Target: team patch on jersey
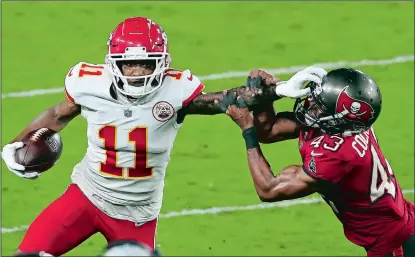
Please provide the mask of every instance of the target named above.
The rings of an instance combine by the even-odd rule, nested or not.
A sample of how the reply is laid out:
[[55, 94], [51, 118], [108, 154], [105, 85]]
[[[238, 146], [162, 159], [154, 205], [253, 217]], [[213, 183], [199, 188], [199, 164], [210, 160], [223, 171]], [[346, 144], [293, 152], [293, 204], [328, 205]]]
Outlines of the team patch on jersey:
[[169, 103], [165, 101], [160, 101], [155, 104], [152, 110], [153, 115], [155, 119], [162, 122], [165, 121], [169, 120], [175, 113], [174, 107]]
[[316, 173], [316, 165], [314, 157], [313, 156], [308, 164], [309, 170], [309, 171], [315, 173]]

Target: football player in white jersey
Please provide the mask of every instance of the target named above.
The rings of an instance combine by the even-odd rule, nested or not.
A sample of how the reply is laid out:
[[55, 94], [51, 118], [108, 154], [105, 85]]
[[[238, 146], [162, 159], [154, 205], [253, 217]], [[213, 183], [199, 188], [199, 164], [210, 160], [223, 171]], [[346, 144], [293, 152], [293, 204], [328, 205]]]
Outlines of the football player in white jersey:
[[[290, 85], [264, 87], [254, 94], [244, 86], [228, 90], [227, 92], [203, 93], [204, 84], [188, 70], [182, 71], [169, 69], [170, 59], [166, 34], [160, 26], [146, 17], [134, 17], [123, 20], [111, 34], [107, 43], [108, 47], [105, 64], [97, 65], [81, 62], [70, 69], [65, 80], [66, 99], [42, 113], [13, 140], [3, 148], [2, 157], [10, 171], [21, 177], [32, 179], [40, 175], [36, 172], [25, 172], [25, 167], [15, 162], [15, 150], [23, 146], [21, 139], [29, 132], [39, 128], [46, 127], [59, 132], [73, 119], [80, 114], [87, 120], [88, 126], [87, 131], [88, 147], [84, 157], [73, 169], [72, 182], [63, 194], [53, 202], [33, 221], [18, 248], [16, 254], [45, 251], [57, 257], [69, 251], [97, 232], [103, 234], [109, 243], [120, 240], [131, 240], [143, 243], [154, 249], [157, 220], [162, 204], [165, 172], [176, 135], [186, 115], [195, 114], [215, 115], [225, 112], [229, 94], [239, 94], [251, 107], [260, 102], [273, 101], [290, 91]], [[249, 82], [263, 85], [262, 78], [255, 78]], [[278, 78], [273, 78], [273, 83], [278, 82]]]

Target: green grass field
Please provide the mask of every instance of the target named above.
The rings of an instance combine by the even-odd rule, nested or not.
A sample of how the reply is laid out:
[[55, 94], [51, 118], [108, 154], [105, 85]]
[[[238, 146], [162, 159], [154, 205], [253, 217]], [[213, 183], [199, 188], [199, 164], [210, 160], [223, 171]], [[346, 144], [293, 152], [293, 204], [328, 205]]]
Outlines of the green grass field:
[[[354, 61], [365, 59], [388, 59], [404, 55], [412, 55], [414, 51], [414, 10], [412, 2], [260, 2], [256, 3], [240, 2], [153, 2], [2, 2], [2, 93], [62, 87], [65, 75], [71, 66], [80, 61], [103, 63], [106, 52], [106, 41], [111, 30], [124, 18], [137, 15], [148, 16], [162, 25], [168, 35], [174, 67], [180, 69], [190, 68], [194, 74], [200, 76], [229, 71], [285, 67], [343, 60]], [[164, 255], [321, 255], [365, 255], [364, 250], [348, 242], [344, 236], [341, 225], [324, 203], [277, 208], [223, 213], [215, 215], [202, 215], [161, 218], [158, 227], [158, 243]], [[176, 141], [167, 173], [163, 213], [191, 209], [227, 206], [241, 206], [259, 203], [248, 171], [244, 145], [239, 129], [225, 116], [188, 117]], [[359, 68], [369, 74], [378, 82], [383, 93], [383, 110], [375, 128], [382, 147], [403, 189], [412, 189], [414, 185], [414, 99], [414, 60], [398, 64], [366, 66]], [[86, 148], [86, 121], [81, 117], [76, 119], [61, 133], [65, 146], [61, 159], [55, 167], [33, 182], [15, 177], [2, 162], [2, 229], [30, 224], [37, 214], [64, 191], [70, 181], [71, 168], [82, 158]], [[2, 146], [8, 142], [40, 112], [64, 98], [63, 93], [30, 97], [2, 99]], [[287, 165], [301, 162], [296, 140], [263, 147], [275, 171]], [[106, 245], [102, 235], [96, 235], [66, 255], [94, 255]], [[11, 255], [24, 235], [24, 231], [2, 234], [2, 255]], [[245, 83], [245, 77], [205, 81], [207, 91], [216, 91]], [[293, 104], [292, 100], [282, 100], [275, 104], [279, 110], [290, 110]], [[282, 78], [287, 79], [291, 74], [282, 74]], [[413, 193], [406, 196], [413, 201]]]

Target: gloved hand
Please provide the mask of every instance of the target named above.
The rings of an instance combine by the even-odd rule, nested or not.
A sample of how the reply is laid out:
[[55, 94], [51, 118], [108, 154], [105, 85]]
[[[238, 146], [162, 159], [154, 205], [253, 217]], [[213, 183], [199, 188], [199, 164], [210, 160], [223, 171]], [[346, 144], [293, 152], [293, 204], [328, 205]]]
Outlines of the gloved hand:
[[287, 81], [279, 82], [276, 87], [275, 91], [278, 96], [281, 96], [293, 98], [300, 98], [309, 94], [310, 94], [310, 88], [302, 88], [303, 84], [307, 82], [312, 81], [318, 84], [322, 84], [322, 79], [327, 73], [327, 71], [321, 68], [311, 66], [305, 69], [298, 72], [294, 75]]
[[25, 167], [22, 165], [17, 163], [15, 159], [15, 154], [17, 149], [21, 148], [25, 145], [24, 144], [23, 142], [13, 142], [15, 143], [5, 145], [3, 148], [1, 155], [8, 169], [15, 174], [20, 177], [28, 179], [35, 179], [40, 176], [40, 173], [33, 171], [29, 172], [25, 172]]

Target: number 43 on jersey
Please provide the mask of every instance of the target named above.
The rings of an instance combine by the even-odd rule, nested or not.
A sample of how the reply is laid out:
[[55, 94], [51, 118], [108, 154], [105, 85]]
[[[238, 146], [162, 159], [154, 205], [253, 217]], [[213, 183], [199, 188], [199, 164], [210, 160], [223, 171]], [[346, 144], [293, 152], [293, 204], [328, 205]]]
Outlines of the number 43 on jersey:
[[[365, 132], [355, 136], [354, 141], [352, 145], [355, 150], [360, 157], [364, 157], [368, 151], [367, 151], [369, 147], [372, 155], [372, 165], [370, 187], [370, 200], [373, 204], [375, 202], [383, 196], [387, 194], [395, 198], [396, 194], [396, 187], [393, 180], [393, 174], [392, 169], [388, 161], [384, 158], [384, 163], [386, 163], [386, 168], [380, 158], [378, 153], [373, 144], [369, 144], [369, 132]], [[327, 141], [322, 144], [322, 148], [330, 151], [335, 152], [339, 150], [340, 146], [344, 143], [344, 139], [338, 136], [330, 136]], [[309, 144], [315, 148], [319, 148], [321, 144], [326, 137], [322, 136], [318, 136]], [[374, 137], [375, 137], [373, 130], [372, 132]]]

